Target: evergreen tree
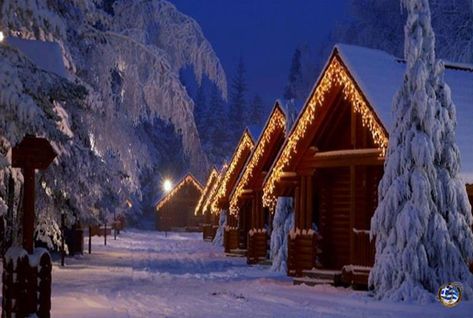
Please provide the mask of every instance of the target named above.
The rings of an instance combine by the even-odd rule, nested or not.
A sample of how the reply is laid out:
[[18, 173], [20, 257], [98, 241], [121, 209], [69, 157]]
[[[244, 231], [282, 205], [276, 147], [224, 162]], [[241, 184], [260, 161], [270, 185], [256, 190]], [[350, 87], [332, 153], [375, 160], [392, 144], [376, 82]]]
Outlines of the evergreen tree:
[[204, 146], [209, 158], [210, 162], [216, 165], [220, 165], [228, 154], [229, 150], [229, 134], [226, 125], [228, 121], [224, 106], [224, 102], [217, 87], [213, 86], [211, 90], [207, 120], [205, 124], [208, 132], [208, 141]]
[[376, 237], [376, 252], [375, 263], [370, 275], [370, 283], [374, 288], [375, 297], [398, 301], [420, 301], [431, 300], [441, 285], [450, 282], [464, 282], [464, 297], [472, 297], [472, 277], [466, 263], [473, 258], [473, 235], [470, 228], [472, 221], [471, 210], [463, 183], [459, 177], [459, 155], [455, 140], [455, 108], [450, 98], [449, 88], [443, 81], [443, 66], [435, 58], [435, 37], [432, 29], [428, 0], [403, 0], [408, 13], [405, 29], [405, 55], [407, 67], [403, 85], [393, 101], [394, 125], [391, 132], [383, 177], [379, 186], [379, 204], [371, 221], [371, 235]]
[[288, 82], [285, 89], [284, 96], [285, 99], [288, 100], [300, 98], [300, 90], [302, 83], [302, 74], [301, 69], [302, 71], [301, 58], [301, 51], [298, 47], [294, 53], [292, 58], [290, 70], [289, 71]]
[[247, 90], [246, 75], [246, 71], [243, 58], [240, 57], [237, 67], [236, 72], [232, 79], [230, 89], [229, 112], [229, 119], [231, 124], [232, 130], [231, 132], [232, 134], [231, 138], [233, 143], [236, 143], [243, 131], [246, 125], [247, 114], [246, 111], [246, 102], [245, 97]]
[[262, 98], [257, 94], [253, 97], [250, 107], [250, 111], [249, 112], [251, 116], [250, 117], [250, 123], [254, 125], [260, 126], [264, 124], [264, 107]]
[[294, 213], [293, 198], [289, 197], [279, 197], [277, 201], [273, 222], [273, 231], [271, 232], [270, 255], [272, 262], [271, 270], [278, 272], [287, 272], [288, 241], [288, 236], [290, 232], [294, 227]]
[[194, 117], [199, 135], [203, 143], [208, 139], [209, 135], [208, 136], [207, 123], [206, 125], [208, 115], [207, 110], [208, 110], [207, 99], [205, 90], [204, 86], [204, 82], [198, 87], [196, 94], [194, 105]]

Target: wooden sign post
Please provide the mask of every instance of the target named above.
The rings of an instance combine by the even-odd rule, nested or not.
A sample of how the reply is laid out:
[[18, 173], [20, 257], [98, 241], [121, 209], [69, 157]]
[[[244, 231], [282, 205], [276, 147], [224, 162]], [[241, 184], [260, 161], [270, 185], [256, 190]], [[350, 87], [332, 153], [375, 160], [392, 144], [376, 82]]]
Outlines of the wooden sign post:
[[[39, 249], [33, 252], [33, 240], [35, 220], [35, 170], [47, 168], [57, 155], [48, 141], [43, 138], [37, 138], [31, 135], [27, 135], [20, 143], [12, 149], [12, 166], [16, 168], [22, 168], [24, 177], [23, 216], [22, 215], [23, 233], [22, 243], [23, 247], [11, 246], [5, 255], [2, 279], [3, 283], [2, 312], [2, 317], [25, 317], [29, 316], [42, 317], [50, 317], [51, 301], [51, 257], [46, 250]], [[31, 257], [40, 262], [31, 262]]]
[[30, 135], [26, 135], [20, 143], [12, 149], [12, 166], [16, 168], [22, 168], [24, 176], [23, 220], [22, 218], [23, 230], [23, 247], [30, 255], [33, 251], [33, 241], [35, 218], [35, 169], [44, 170], [50, 165], [57, 155], [48, 140]]

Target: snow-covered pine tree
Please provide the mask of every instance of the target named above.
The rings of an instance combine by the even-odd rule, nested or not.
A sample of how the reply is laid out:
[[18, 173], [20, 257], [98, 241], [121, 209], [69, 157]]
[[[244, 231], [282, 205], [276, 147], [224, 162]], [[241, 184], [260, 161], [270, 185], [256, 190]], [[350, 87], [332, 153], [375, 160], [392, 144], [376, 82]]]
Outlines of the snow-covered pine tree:
[[405, 55], [407, 67], [403, 85], [393, 100], [394, 123], [390, 136], [383, 177], [379, 186], [379, 203], [371, 222], [371, 236], [376, 238], [376, 257], [369, 281], [377, 298], [398, 301], [431, 301], [441, 284], [456, 281], [465, 283], [465, 297], [472, 297], [471, 278], [466, 263], [473, 255], [473, 238], [469, 227], [472, 218], [464, 187], [458, 175], [459, 167], [459, 157], [454, 135], [455, 113], [448, 88], [440, 75], [443, 71], [435, 56], [435, 37], [431, 25], [428, 0], [403, 0], [403, 4], [407, 9], [408, 15], [405, 30]]
[[286, 100], [297, 99], [299, 95], [300, 88], [302, 84], [302, 76], [301, 69], [302, 71], [301, 58], [301, 50], [297, 47], [294, 52], [292, 57], [291, 64], [288, 77], [288, 81], [283, 95]]
[[232, 79], [230, 88], [229, 107], [229, 118], [231, 126], [231, 140], [234, 145], [239, 139], [246, 125], [246, 121], [248, 117], [247, 111], [246, 100], [247, 87], [246, 78], [246, 71], [244, 62], [243, 57], [240, 57], [237, 66], [236, 71]]
[[[190, 66], [199, 85], [205, 76], [218, 87], [224, 100], [227, 94], [226, 76], [215, 53], [196, 22], [178, 11], [170, 2], [163, 0], [154, 0], [138, 2], [130, 0], [117, 1], [101, 0], [43, 1], [29, 0], [21, 1], [3, 0], [0, 5], [2, 25], [7, 33], [21, 38], [53, 41], [58, 43], [69, 77], [87, 88], [86, 109], [62, 104], [60, 125], [69, 129], [75, 135], [68, 142], [69, 164], [50, 169], [44, 174], [45, 188], [53, 197], [38, 197], [40, 206], [48, 206], [49, 210], [38, 209], [48, 217], [53, 216], [58, 220], [61, 210], [71, 205], [81, 219], [94, 219], [103, 204], [111, 204], [130, 215], [138, 215], [142, 212], [139, 207], [143, 188], [148, 186], [139, 180], [151, 180], [145, 174], [166, 164], [166, 156], [157, 156], [155, 152], [164, 153], [167, 149], [159, 142], [164, 138], [152, 138], [144, 133], [144, 125], [162, 122], [170, 125], [174, 133], [181, 136], [182, 149], [175, 152], [190, 162], [192, 171], [198, 175], [206, 171], [207, 161], [195, 125], [192, 100], [179, 79], [179, 71]], [[19, 127], [21, 132], [34, 128], [35, 121], [31, 121], [24, 127]], [[8, 149], [19, 140], [7, 136]], [[37, 131], [49, 137], [44, 124]], [[126, 199], [133, 201], [133, 208], [124, 207]], [[0, 183], [0, 197], [5, 201], [3, 190], [4, 186]], [[20, 108], [15, 108], [18, 113], [29, 114]], [[7, 85], [10, 89], [3, 92], [8, 93], [16, 87]], [[58, 199], [63, 193], [67, 193], [66, 198]], [[7, 123], [12, 122], [8, 117], [3, 117]], [[6, 62], [2, 54], [1, 64]], [[0, 154], [0, 166], [4, 158]]]
[[279, 197], [276, 206], [273, 222], [273, 229], [271, 233], [270, 248], [270, 257], [272, 261], [271, 271], [287, 272], [288, 240], [288, 235], [294, 225], [294, 216], [293, 199], [289, 197]]
[[215, 85], [212, 85], [210, 94], [209, 107], [207, 114], [207, 120], [206, 127], [208, 136], [208, 140], [204, 146], [209, 158], [210, 162], [217, 166], [221, 165], [229, 154], [231, 148], [229, 139], [230, 137], [227, 127], [228, 121], [227, 114], [224, 107], [224, 102], [218, 89]]
[[250, 105], [250, 122], [252, 125], [261, 126], [264, 124], [264, 108], [263, 101], [260, 95], [256, 94], [253, 98]]
[[[349, 23], [340, 24], [331, 35], [330, 45], [326, 45], [323, 54], [319, 54], [321, 60], [325, 58], [335, 43], [339, 42], [359, 45], [386, 51], [396, 56], [402, 56], [403, 50], [403, 43], [402, 32], [405, 19], [405, 12], [400, 12], [398, 2], [390, 0], [352, 0], [350, 6], [350, 14], [352, 18]], [[451, 61], [473, 63], [473, 2], [469, 0], [442, 0], [430, 2], [433, 28], [436, 34], [436, 56]], [[324, 63], [324, 59], [319, 62]]]
[[[287, 262], [288, 236], [290, 232], [294, 227], [294, 214], [293, 199], [289, 197], [279, 197], [276, 204], [275, 213], [272, 226], [270, 245], [270, 257], [272, 260], [272, 265], [271, 269], [274, 271], [285, 272], [287, 269]], [[294, 104], [294, 99], [287, 101], [280, 101], [280, 103], [283, 107], [286, 113], [286, 134], [288, 134], [292, 127], [297, 117], [297, 110]]]

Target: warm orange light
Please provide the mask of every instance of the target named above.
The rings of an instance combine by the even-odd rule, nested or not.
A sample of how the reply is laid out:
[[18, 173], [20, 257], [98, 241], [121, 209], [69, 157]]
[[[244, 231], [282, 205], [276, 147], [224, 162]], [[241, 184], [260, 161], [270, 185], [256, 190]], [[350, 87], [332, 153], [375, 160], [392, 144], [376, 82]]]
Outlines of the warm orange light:
[[202, 209], [205, 203], [206, 199], [210, 193], [214, 184], [217, 180], [219, 175], [216, 169], [214, 168], [213, 168], [210, 174], [205, 187], [199, 200], [196, 206], [194, 214], [196, 215], [203, 214], [205, 211]]
[[238, 183], [237, 184], [230, 200], [230, 214], [234, 214], [238, 213], [238, 207], [239, 201], [246, 187], [253, 176], [254, 170], [267, 151], [267, 147], [273, 137], [274, 131], [285, 131], [286, 127], [286, 117], [279, 107], [275, 107], [258, 143]]
[[212, 200], [211, 207], [211, 213], [218, 213], [220, 209], [219, 202], [228, 195], [231, 190], [229, 187], [229, 183], [231, 178], [234, 174], [238, 164], [239, 164], [244, 152], [252, 150], [254, 146], [254, 142], [248, 130], [245, 130], [230, 163], [222, 180]]
[[172, 186], [172, 181], [168, 179], [165, 179], [162, 186], [163, 187], [163, 191], [167, 193], [172, 190], [173, 184]]
[[[189, 183], [193, 184], [199, 191], [201, 194], [202, 190], [202, 187], [198, 181], [190, 174], [189, 174], [184, 178], [173, 188], [172, 183], [170, 180], [166, 180], [163, 182], [163, 190], [168, 193], [156, 204], [156, 210], [158, 210], [165, 204], [174, 197], [175, 194], [178, 193], [181, 188], [185, 185]], [[170, 189], [167, 192], [166, 189]], [[169, 181], [169, 183], [165, 182]]]
[[334, 57], [325, 71], [319, 83], [316, 87], [310, 99], [303, 109], [299, 119], [284, 145], [281, 153], [277, 159], [272, 170], [266, 179], [263, 189], [263, 205], [274, 211], [277, 198], [274, 193], [276, 184], [281, 178], [284, 171], [289, 165], [297, 152], [300, 141], [304, 139], [309, 127], [316, 117], [318, 108], [323, 105], [327, 94], [334, 85], [341, 87], [344, 98], [350, 102], [357, 113], [361, 114], [363, 126], [368, 128], [375, 143], [381, 151], [381, 156], [384, 156], [388, 143], [388, 137], [386, 132], [358, 89], [348, 72], [336, 56]]

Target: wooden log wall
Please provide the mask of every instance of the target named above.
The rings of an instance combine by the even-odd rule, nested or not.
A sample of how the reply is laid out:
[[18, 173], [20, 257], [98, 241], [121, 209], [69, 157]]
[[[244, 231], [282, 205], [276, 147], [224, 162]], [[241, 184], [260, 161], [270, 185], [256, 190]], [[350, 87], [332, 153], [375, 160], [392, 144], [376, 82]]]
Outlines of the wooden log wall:
[[264, 231], [261, 232], [254, 232], [248, 235], [248, 243], [247, 264], [255, 264], [267, 258], [267, 233]]

